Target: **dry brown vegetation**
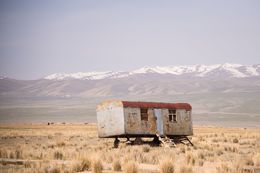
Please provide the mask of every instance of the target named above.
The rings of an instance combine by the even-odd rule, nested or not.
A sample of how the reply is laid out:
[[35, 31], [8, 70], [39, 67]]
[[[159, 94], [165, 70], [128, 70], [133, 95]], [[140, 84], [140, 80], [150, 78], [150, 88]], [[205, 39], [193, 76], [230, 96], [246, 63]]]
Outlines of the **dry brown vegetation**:
[[62, 125], [4, 125], [0, 126], [0, 172], [41, 172], [45, 173], [76, 172], [92, 172], [97, 173], [106, 172], [145, 173], [151, 172], [158, 173], [190, 173], [204, 173], [208, 172], [215, 173], [256, 172], [260, 170], [260, 129], [229, 128], [211, 127], [195, 127], [192, 139], [194, 147], [179, 144], [174, 148], [167, 148], [151, 146], [146, 144], [140, 145], [128, 145], [124, 142], [120, 143], [119, 148], [113, 148], [113, 139], [98, 139], [96, 127], [94, 124], [82, 125]]

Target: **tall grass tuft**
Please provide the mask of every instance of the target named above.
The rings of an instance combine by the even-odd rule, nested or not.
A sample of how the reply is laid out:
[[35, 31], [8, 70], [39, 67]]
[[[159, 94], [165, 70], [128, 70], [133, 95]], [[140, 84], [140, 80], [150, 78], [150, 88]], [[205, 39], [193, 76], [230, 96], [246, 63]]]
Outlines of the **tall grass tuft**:
[[124, 173], [137, 173], [138, 171], [138, 167], [136, 163], [134, 162], [129, 162], [127, 163], [126, 164], [124, 169]]
[[161, 162], [160, 165], [160, 173], [174, 173], [174, 166], [172, 162], [173, 161], [167, 160], [165, 160]]
[[93, 159], [92, 166], [92, 172], [95, 173], [102, 173], [103, 167], [102, 163], [99, 159], [95, 159], [94, 161]]
[[116, 171], [121, 171], [121, 164], [119, 160], [114, 160], [113, 165], [113, 170]]

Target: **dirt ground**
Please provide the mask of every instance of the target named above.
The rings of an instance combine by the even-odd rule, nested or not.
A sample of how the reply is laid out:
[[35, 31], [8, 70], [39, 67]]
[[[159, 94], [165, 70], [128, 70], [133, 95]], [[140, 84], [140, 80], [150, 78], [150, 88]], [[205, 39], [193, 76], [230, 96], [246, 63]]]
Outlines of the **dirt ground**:
[[[119, 139], [122, 141], [118, 148], [113, 148], [113, 139], [100, 139], [97, 135], [97, 129], [95, 124], [52, 124], [50, 125], [37, 124], [33, 125], [0, 125], [0, 172], [41, 172], [48, 173], [71, 172], [119, 172], [134, 173], [138, 172], [143, 173], [157, 172], [166, 173], [174, 172], [181, 173], [189, 172], [200, 173], [251, 172], [260, 172], [260, 129], [233, 128], [211, 127], [194, 127], [194, 136], [189, 137], [194, 145], [193, 147], [179, 144], [175, 147], [152, 146], [146, 143], [138, 145], [130, 145], [124, 142], [126, 139]], [[146, 141], [153, 139], [142, 139]]]

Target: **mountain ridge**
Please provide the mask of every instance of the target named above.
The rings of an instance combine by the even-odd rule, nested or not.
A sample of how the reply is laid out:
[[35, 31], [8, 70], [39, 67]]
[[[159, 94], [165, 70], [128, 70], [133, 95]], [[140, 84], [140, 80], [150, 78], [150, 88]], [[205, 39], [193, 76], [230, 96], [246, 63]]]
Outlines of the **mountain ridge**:
[[98, 80], [112, 78], [110, 79], [119, 78], [123, 78], [140, 74], [169, 74], [175, 76], [181, 76], [200, 77], [204, 77], [208, 78], [213, 77], [240, 78], [253, 77], [260, 76], [260, 64], [250, 65], [243, 65], [239, 64], [223, 63], [225, 64], [205, 65], [185, 65], [175, 66], [171, 65], [169, 66], [145, 66], [141, 68], [135, 70], [129, 71], [114, 71], [92, 72], [88, 72], [66, 73], [55, 73], [44, 77], [44, 79], [51, 80], [67, 80], [71, 79], [90, 80]]

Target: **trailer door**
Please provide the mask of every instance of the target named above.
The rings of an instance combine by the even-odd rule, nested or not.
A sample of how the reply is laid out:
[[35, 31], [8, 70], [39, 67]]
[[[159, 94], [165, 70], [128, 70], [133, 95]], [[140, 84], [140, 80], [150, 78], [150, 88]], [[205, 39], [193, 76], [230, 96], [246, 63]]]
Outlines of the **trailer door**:
[[163, 135], [163, 126], [162, 113], [161, 109], [154, 109], [154, 114], [156, 118], [156, 126], [157, 132], [159, 135]]

